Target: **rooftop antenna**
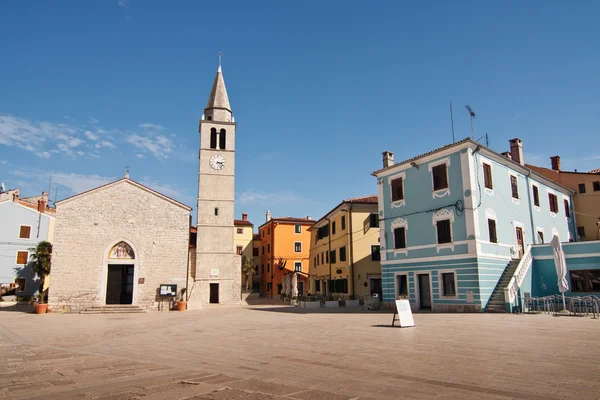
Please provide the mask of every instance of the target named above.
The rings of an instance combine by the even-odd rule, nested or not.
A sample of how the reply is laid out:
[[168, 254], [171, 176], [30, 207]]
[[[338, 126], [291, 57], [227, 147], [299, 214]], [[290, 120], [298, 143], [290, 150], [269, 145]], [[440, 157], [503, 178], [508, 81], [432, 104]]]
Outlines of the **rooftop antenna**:
[[489, 137], [488, 133], [485, 134], [486, 142], [486, 147], [490, 148], [489, 147]]
[[58, 190], [58, 186], [56, 186], [55, 191], [55, 195], [53, 203], [54, 203], [55, 205], [58, 200], [58, 195], [57, 197]]
[[52, 176], [50, 175], [49, 181], [48, 196], [51, 192], [51, 188]]
[[451, 119], [452, 135], [453, 145], [455, 142], [455, 135], [453, 119], [453, 115], [452, 104], [450, 100], [450, 109]]
[[467, 106], [466, 104], [466, 109], [467, 109], [470, 115], [471, 121], [471, 137], [473, 140], [474, 136], [474, 123], [473, 121], [475, 117], [475, 113], [468, 104]]

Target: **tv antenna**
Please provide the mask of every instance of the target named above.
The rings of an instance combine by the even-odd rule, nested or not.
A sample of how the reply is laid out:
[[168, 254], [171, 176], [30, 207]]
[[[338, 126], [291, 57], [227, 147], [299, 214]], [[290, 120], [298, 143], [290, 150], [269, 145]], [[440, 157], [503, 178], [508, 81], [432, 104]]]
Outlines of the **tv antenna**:
[[453, 145], [455, 142], [455, 135], [453, 119], [453, 115], [452, 104], [450, 100], [450, 111], [451, 119], [452, 135]]
[[474, 136], [474, 123], [475, 113], [468, 104], [467, 106], [466, 104], [466, 109], [467, 109], [470, 115], [471, 121], [471, 137], [473, 140]]

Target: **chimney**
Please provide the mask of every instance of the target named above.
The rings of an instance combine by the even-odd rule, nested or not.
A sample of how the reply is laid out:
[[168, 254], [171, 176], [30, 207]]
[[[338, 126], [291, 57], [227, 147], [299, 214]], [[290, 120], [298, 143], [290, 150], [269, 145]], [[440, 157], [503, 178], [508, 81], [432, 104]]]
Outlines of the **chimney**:
[[510, 159], [511, 159], [511, 155], [510, 152], [506, 151], [508, 152], [502, 152], [501, 155]]
[[394, 164], [394, 153], [392, 152], [386, 151], [382, 153], [383, 155], [383, 168], [388, 167]]
[[510, 151], [512, 160], [519, 163], [519, 164], [524, 165], [523, 148], [522, 144], [522, 140], [518, 138], [516, 138], [509, 141], [510, 145]]
[[247, 221], [248, 219], [248, 214], [246, 213], [242, 213], [242, 219], [243, 221]]
[[559, 171], [561, 170], [560, 156], [557, 155], [557, 156], [550, 157], [551, 161], [552, 170]]
[[309, 215], [307, 215], [306, 218], [307, 220], [311, 220], [313, 218]]
[[271, 211], [269, 210], [267, 210], [266, 215], [266, 222], [270, 221], [272, 219], [271, 215]]

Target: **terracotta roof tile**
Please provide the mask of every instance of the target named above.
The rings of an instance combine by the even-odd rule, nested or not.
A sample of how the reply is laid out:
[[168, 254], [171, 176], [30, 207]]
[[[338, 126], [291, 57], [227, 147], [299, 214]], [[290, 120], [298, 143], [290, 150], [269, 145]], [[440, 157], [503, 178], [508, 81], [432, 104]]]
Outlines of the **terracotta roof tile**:
[[378, 204], [378, 196], [376, 195], [369, 195], [367, 196], [366, 196], [351, 198], [344, 200], [344, 202], [349, 203], [373, 204]]
[[600, 173], [600, 168], [596, 169], [595, 169], [588, 171], [588, 173], [597, 174], [595, 173]]
[[[38, 207], [36, 206], [38, 205], [19, 199], [15, 201], [21, 205], [37, 211]], [[56, 210], [55, 208], [49, 208], [47, 207], [44, 212], [45, 213], [49, 213], [53, 214], [57, 211]]]
[[246, 226], [253, 226], [253, 225], [250, 221], [244, 220], [234, 220], [234, 225], [237, 226], [245, 225]]

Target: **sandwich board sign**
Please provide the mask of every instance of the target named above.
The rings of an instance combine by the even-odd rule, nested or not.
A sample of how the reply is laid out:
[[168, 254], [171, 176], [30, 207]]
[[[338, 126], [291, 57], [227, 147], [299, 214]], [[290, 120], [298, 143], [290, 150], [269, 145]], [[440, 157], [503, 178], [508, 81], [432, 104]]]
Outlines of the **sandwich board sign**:
[[410, 304], [409, 300], [403, 299], [405, 300], [395, 300], [396, 311], [395, 312], [393, 318], [392, 326], [394, 326], [396, 320], [396, 316], [398, 316], [398, 320], [401, 327], [414, 327], [415, 325], [411, 310]]

